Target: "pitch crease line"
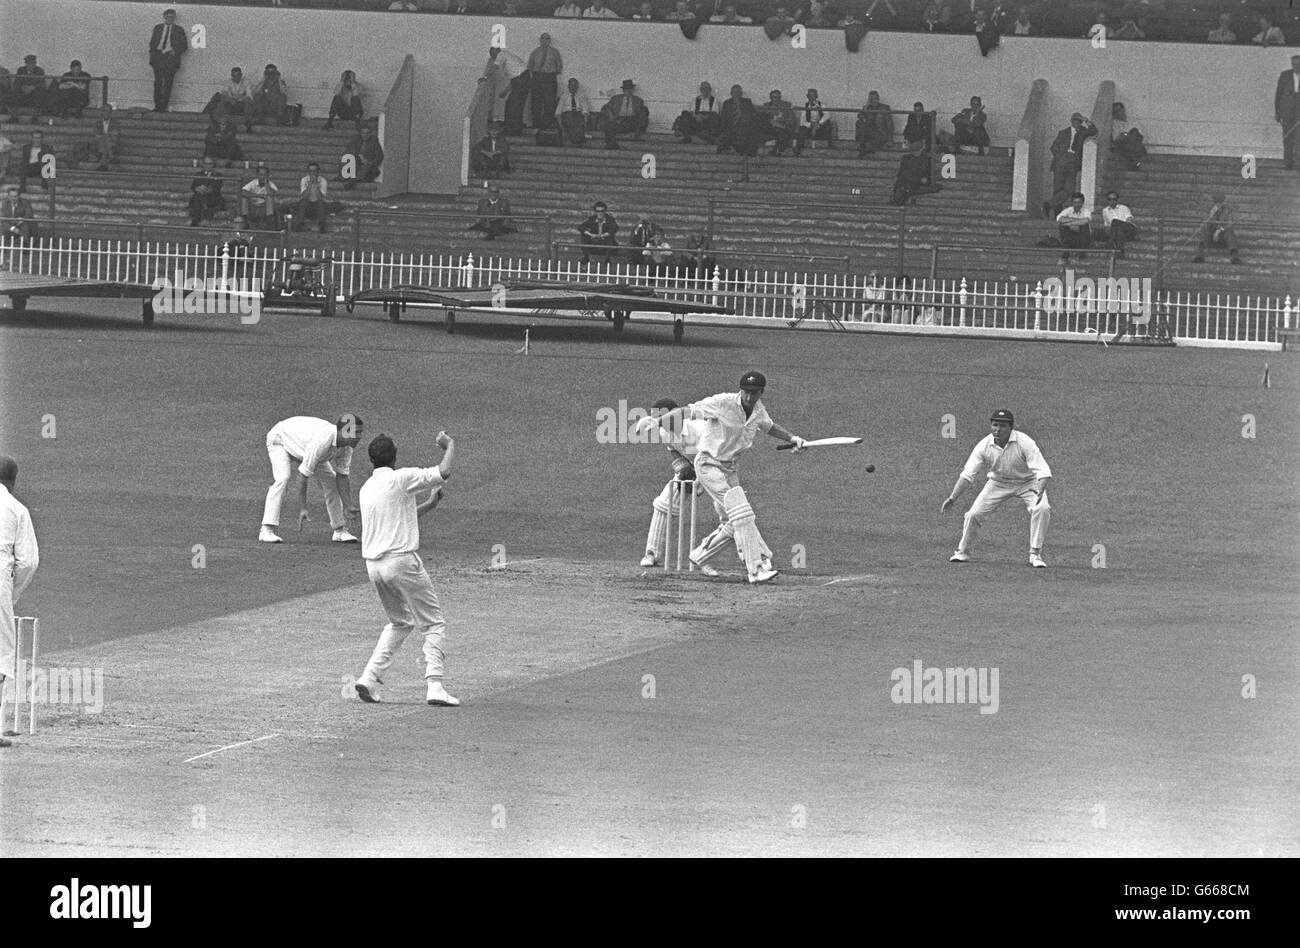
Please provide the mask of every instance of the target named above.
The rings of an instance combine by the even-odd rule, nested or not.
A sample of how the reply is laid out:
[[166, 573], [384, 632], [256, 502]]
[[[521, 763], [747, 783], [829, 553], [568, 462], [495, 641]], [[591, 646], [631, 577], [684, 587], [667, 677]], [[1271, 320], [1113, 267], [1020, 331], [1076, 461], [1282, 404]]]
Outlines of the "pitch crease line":
[[246, 741], [239, 742], [212, 750], [188, 759], [182, 762], [187, 763], [227, 750], [256, 743], [280, 736], [281, 735], [277, 733]]

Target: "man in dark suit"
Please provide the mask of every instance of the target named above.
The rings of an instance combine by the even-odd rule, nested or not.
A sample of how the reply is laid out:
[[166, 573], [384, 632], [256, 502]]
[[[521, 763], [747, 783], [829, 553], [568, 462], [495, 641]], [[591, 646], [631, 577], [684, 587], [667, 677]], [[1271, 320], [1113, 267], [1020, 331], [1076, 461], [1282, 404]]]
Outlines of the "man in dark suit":
[[620, 148], [615, 139], [616, 134], [632, 132], [635, 138], [639, 140], [648, 127], [649, 113], [644, 101], [633, 93], [636, 84], [630, 79], [624, 79], [621, 85], [621, 94], [612, 97], [603, 110], [605, 114], [604, 125], [605, 149], [614, 150]]
[[42, 133], [34, 129], [30, 142], [23, 147], [21, 159], [21, 188], [24, 192], [27, 187], [27, 178], [34, 178], [39, 180], [42, 188], [49, 191], [49, 180], [44, 174], [44, 168], [54, 166], [48, 159], [53, 157], [53, 151], [44, 143]]
[[35, 235], [35, 225], [32, 219], [32, 211], [29, 202], [20, 196], [18, 186], [11, 184], [5, 188], [5, 196], [0, 202], [0, 238], [16, 238], [19, 242]]
[[191, 181], [191, 194], [188, 207], [190, 219], [190, 226], [198, 226], [201, 221], [211, 219], [215, 213], [226, 209], [226, 204], [222, 194], [223, 178], [216, 169], [214, 160], [210, 157], [204, 157], [201, 168]]
[[729, 99], [723, 103], [720, 114], [721, 133], [718, 139], [717, 153], [721, 153], [732, 148], [739, 154], [755, 155], [759, 146], [757, 125], [757, 114], [751, 99], [743, 96], [743, 91], [741, 85], [732, 85]]
[[1275, 94], [1275, 117], [1282, 127], [1284, 160], [1287, 170], [1300, 169], [1300, 55], [1292, 55], [1291, 60], [1292, 69], [1280, 73]]
[[154, 95], [155, 111], [167, 112], [176, 74], [181, 66], [181, 57], [188, 49], [188, 38], [184, 28], [176, 24], [176, 11], [168, 8], [163, 15], [163, 22], [153, 28], [149, 46], [150, 63], [155, 77]]
[[48, 109], [47, 97], [48, 87], [44, 69], [37, 64], [37, 58], [33, 53], [24, 57], [24, 65], [18, 68], [13, 85], [14, 91], [14, 104], [19, 108], [27, 107], [32, 109], [32, 124], [37, 124], [40, 113]]
[[1070, 127], [1063, 129], [1058, 133], [1051, 146], [1052, 161], [1050, 168], [1053, 173], [1053, 193], [1051, 198], [1043, 203], [1044, 218], [1054, 218], [1070, 201], [1071, 194], [1078, 190], [1078, 176], [1082, 166], [1082, 150], [1085, 140], [1098, 134], [1098, 128], [1077, 111], [1071, 117]]

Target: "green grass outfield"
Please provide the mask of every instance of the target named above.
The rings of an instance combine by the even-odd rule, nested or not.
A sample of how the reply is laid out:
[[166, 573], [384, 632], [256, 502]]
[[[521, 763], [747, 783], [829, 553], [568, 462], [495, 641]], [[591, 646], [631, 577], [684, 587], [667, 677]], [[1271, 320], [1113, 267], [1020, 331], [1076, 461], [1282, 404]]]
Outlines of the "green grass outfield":
[[[20, 854], [70, 853], [685, 853], [1297, 855], [1297, 542], [1300, 364], [1290, 355], [691, 327], [678, 347], [665, 326], [537, 325], [524, 358], [520, 323], [466, 318], [454, 336], [417, 318], [391, 325], [374, 310], [332, 320], [274, 313], [246, 328], [234, 317], [172, 317], [145, 331], [133, 305], [33, 302], [25, 314], [0, 310], [0, 449], [21, 463], [17, 494], [33, 510], [43, 564], [18, 611], [42, 616], [42, 664], [103, 669], [104, 711], [42, 707], [43, 730], [4, 753], [0, 840]], [[412, 640], [378, 709], [344, 699], [382, 623], [356, 547], [331, 546], [318, 489], [309, 492], [313, 522], [278, 548], [254, 542], [269, 475], [264, 434], [281, 417], [350, 411], [397, 440], [400, 463], [432, 463], [440, 427], [457, 436], [461, 454], [448, 499], [425, 526], [422, 547], [449, 614], [450, 685], [466, 702], [457, 712], [424, 708]], [[729, 580], [715, 583], [639, 569], [650, 500], [670, 473], [661, 447], [596, 443], [598, 411], [731, 391], [748, 368], [766, 372], [772, 417], [803, 436], [862, 435], [865, 445], [790, 456], [762, 438], [742, 461], [742, 479], [784, 576], [769, 588], [743, 586], [734, 557], [720, 558]], [[1026, 566], [1027, 515], [1007, 504], [984, 529], [969, 566], [949, 565], [962, 517], [938, 510], [992, 409], [1005, 406], [1038, 442], [1054, 471], [1046, 572]], [[999, 710], [891, 702], [891, 671], [919, 660], [926, 666], [999, 668]], [[487, 569], [502, 549], [513, 567]], [[362, 451], [353, 482], [370, 472]], [[283, 523], [295, 521], [291, 486]]]

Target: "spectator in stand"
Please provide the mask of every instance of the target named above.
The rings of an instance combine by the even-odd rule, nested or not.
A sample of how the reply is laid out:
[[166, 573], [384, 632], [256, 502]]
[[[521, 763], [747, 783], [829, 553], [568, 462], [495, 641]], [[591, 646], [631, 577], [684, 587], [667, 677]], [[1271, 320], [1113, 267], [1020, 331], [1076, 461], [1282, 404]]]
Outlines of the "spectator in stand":
[[55, 104], [54, 109], [59, 117], [71, 117], [80, 118], [89, 103], [90, 74], [83, 69], [80, 60], [72, 60], [68, 71], [62, 74], [54, 89]]
[[802, 16], [795, 18], [808, 28], [828, 28], [833, 27], [834, 23], [827, 14], [825, 0], [811, 0]]
[[629, 261], [634, 264], [650, 265], [652, 262], [650, 249], [657, 247], [659, 239], [663, 237], [663, 232], [659, 225], [651, 222], [647, 214], [641, 213], [637, 226], [633, 229], [629, 243]]
[[590, 101], [583, 91], [577, 77], [569, 77], [566, 90], [560, 97], [556, 114], [563, 144], [583, 147], [587, 136], [586, 131], [589, 115], [591, 111]]
[[976, 10], [972, 29], [982, 56], [987, 57], [992, 50], [1000, 45], [1000, 30], [996, 22], [990, 19], [983, 8]]
[[891, 0], [873, 0], [864, 13], [864, 18], [872, 25], [879, 27], [897, 19], [899, 14]]
[[394, 12], [419, 12], [419, 6], [412, 0], [394, 0], [388, 6], [388, 10]]
[[1070, 199], [1070, 195], [1078, 189], [1077, 179], [1082, 166], [1082, 150], [1084, 142], [1098, 133], [1098, 128], [1080, 113], [1076, 112], [1071, 117], [1070, 127], [1059, 131], [1051, 146], [1052, 159], [1050, 169], [1053, 173], [1053, 193], [1050, 199], [1043, 203], [1043, 213], [1046, 218], [1054, 218]]
[[880, 101], [879, 93], [873, 90], [869, 92], [867, 103], [857, 115], [855, 138], [858, 145], [858, 157], [864, 157], [890, 145], [894, 131], [893, 117], [890, 107]]
[[1084, 34], [1086, 38], [1095, 39], [1103, 36], [1107, 39], [1115, 38], [1117, 31], [1110, 21], [1107, 13], [1103, 10], [1099, 10], [1093, 18], [1093, 23]]
[[233, 67], [230, 71], [230, 78], [220, 91], [215, 93], [204, 109], [204, 113], [209, 115], [246, 114], [252, 105], [252, 93], [250, 85], [240, 67]]
[[321, 175], [319, 163], [313, 161], [307, 165], [307, 174], [300, 179], [300, 189], [295, 218], [295, 229], [300, 229], [309, 220], [316, 221], [319, 233], [326, 233], [328, 186], [328, 181]]
[[12, 141], [8, 138], [0, 130], [0, 186], [4, 185], [12, 155], [15, 147]]
[[[519, 17], [523, 15], [518, 0], [505, 0], [502, 12], [502, 15], [508, 17]], [[467, 11], [456, 10], [457, 13], [469, 12]], [[465, 0], [466, 4], [469, 1]]]
[[34, 217], [30, 203], [20, 195], [19, 186], [11, 183], [5, 187], [5, 198], [0, 204], [0, 238], [5, 238], [4, 242], [13, 241], [20, 244], [35, 236], [36, 228]]
[[504, 134], [508, 136], [521, 136], [524, 131], [524, 110], [529, 97], [532, 83], [531, 74], [527, 71], [525, 61], [513, 53], [493, 47], [490, 51], [490, 57], [495, 66], [494, 83], [499, 90], [497, 94], [498, 99], [504, 99]]
[[31, 141], [24, 147], [21, 164], [21, 187], [25, 192], [27, 178], [33, 177], [39, 180], [42, 188], [49, 191], [49, 180], [41, 173], [47, 165], [47, 159], [54, 157], [54, 152], [44, 144], [42, 133], [38, 131], [33, 131]]
[[1212, 206], [1205, 219], [1198, 229], [1198, 252], [1193, 259], [1193, 263], [1203, 263], [1206, 249], [1210, 247], [1223, 247], [1229, 251], [1230, 262], [1235, 265], [1240, 264], [1239, 245], [1232, 222], [1233, 218], [1224, 193], [1217, 192], [1212, 195]]
[[712, 274], [716, 267], [716, 258], [707, 252], [711, 249], [711, 238], [701, 234], [693, 234], [688, 237], [683, 259], [685, 267], [703, 275]]
[[354, 122], [359, 130], [363, 117], [363, 99], [364, 91], [353, 70], [342, 71], [340, 82], [335, 87], [326, 128], [332, 129], [335, 118]]
[[1029, 9], [1026, 7], [1021, 7], [1018, 11], [1015, 19], [1010, 28], [1010, 35], [1021, 36], [1035, 36], [1039, 34], [1038, 28], [1033, 22], [1031, 18]]
[[1146, 17], [1137, 14], [1137, 16], [1124, 18], [1115, 34], [1115, 39], [1126, 40], [1145, 40], [1148, 27]]
[[903, 134], [904, 144], [921, 143], [928, 148], [934, 128], [933, 117], [926, 112], [922, 102], [915, 102], [912, 113], [908, 114]]
[[557, 18], [581, 18], [583, 15], [583, 8], [577, 3], [570, 0], [566, 0], [566, 2], [554, 11], [553, 16]]
[[517, 229], [512, 223], [510, 202], [501, 195], [499, 186], [494, 182], [488, 185], [487, 195], [479, 200], [477, 207], [477, 220], [469, 229], [482, 231], [484, 240], [493, 240], [508, 233], [516, 233]]
[[924, 142], [915, 141], [905, 144], [906, 153], [901, 157], [890, 202], [896, 205], [915, 204], [915, 199], [918, 195], [937, 192], [942, 187], [932, 183], [931, 164], [931, 156]]
[[29, 107], [32, 111], [31, 124], [37, 124], [40, 114], [48, 109], [47, 82], [44, 69], [37, 64], [37, 58], [33, 53], [24, 57], [24, 65], [18, 68], [14, 82], [14, 98], [15, 110]]
[[236, 129], [232, 119], [228, 116], [218, 118], [214, 116], [205, 136], [204, 156], [225, 161], [227, 169], [233, 162], [245, 160], [242, 150], [238, 143]]
[[986, 129], [987, 118], [981, 97], [973, 96], [970, 100], [970, 105], [952, 118], [955, 147], [959, 154], [964, 147], [976, 147], [979, 155], [984, 155], [991, 142]]
[[1118, 192], [1111, 190], [1106, 195], [1107, 204], [1101, 209], [1102, 224], [1107, 238], [1120, 257], [1125, 256], [1125, 244], [1137, 239], [1138, 231], [1134, 224], [1131, 209], [1119, 202]]
[[770, 94], [769, 101], [761, 109], [760, 121], [765, 122], [766, 128], [760, 128], [760, 134], [764, 140], [772, 140], [774, 144], [769, 154], [773, 156], [785, 154], [795, 137], [798, 126], [798, 120], [792, 104], [782, 98], [780, 90], [773, 90]]
[[[0, 66], [0, 114], [9, 115], [12, 107], [13, 93], [13, 79], [11, 74], [7, 68]], [[0, 173], [3, 173], [3, 169], [0, 169]]]
[[176, 74], [180, 70], [182, 57], [188, 49], [188, 38], [186, 29], [176, 23], [176, 11], [168, 8], [163, 15], [163, 22], [153, 28], [149, 45], [150, 64], [155, 76], [154, 93], [155, 111], [167, 112]]
[[245, 130], [251, 133], [254, 125], [268, 121], [279, 126], [288, 125], [287, 85], [275, 64], [268, 64], [264, 70], [263, 78], [253, 89], [252, 104], [246, 117]]
[[724, 5], [722, 13], [713, 15], [709, 18], [709, 22], [713, 23], [729, 25], [752, 25], [753, 21], [750, 17], [742, 16], [737, 13], [737, 8], [735, 3], [728, 2]]
[[603, 0], [593, 0], [592, 5], [585, 10], [582, 14], [583, 18], [604, 19], [621, 19], [618, 13], [605, 6]]
[[1112, 107], [1112, 125], [1111, 150], [1121, 156], [1130, 170], [1141, 170], [1142, 163], [1147, 154], [1142, 134], [1139, 129], [1129, 122], [1124, 104], [1116, 101]]
[[1284, 164], [1287, 170], [1294, 170], [1300, 167], [1300, 54], [1290, 56], [1291, 69], [1284, 71], [1279, 75], [1275, 95], [1275, 119], [1281, 126], [1283, 141]]
[[1252, 38], [1252, 43], [1264, 47], [1286, 45], [1286, 38], [1281, 28], [1274, 24], [1271, 16], [1262, 13], [1257, 21], [1261, 31]]
[[1237, 35], [1232, 29], [1232, 15], [1226, 12], [1221, 12], [1218, 18], [1218, 27], [1210, 31], [1207, 37], [1208, 43], [1229, 44], [1237, 43]]
[[[350, 142], [348, 152], [343, 156], [344, 168], [339, 180], [343, 181], [344, 190], [352, 190], [358, 182], [371, 182], [377, 179], [381, 171], [384, 155], [383, 150], [370, 125], [364, 123], [358, 133]], [[346, 166], [349, 157], [353, 159], [354, 164], [351, 170]], [[349, 170], [353, 172], [350, 176]]]
[[269, 168], [265, 163], [259, 163], [256, 177], [243, 185], [240, 196], [241, 202], [240, 214], [253, 226], [269, 223], [269, 229], [278, 229], [277, 221], [276, 198], [279, 188], [271, 179]]
[[1090, 246], [1091, 238], [1091, 213], [1084, 207], [1085, 197], [1082, 193], [1077, 191], [1070, 195], [1070, 204], [1062, 209], [1056, 216], [1059, 238], [1063, 251], [1060, 262], [1064, 265], [1069, 263], [1070, 249], [1084, 250]]
[[502, 129], [500, 123], [490, 123], [485, 136], [477, 142], [472, 157], [472, 169], [486, 179], [497, 179], [503, 174], [511, 173], [510, 146], [507, 140], [501, 134]]
[[531, 79], [531, 107], [534, 129], [548, 128], [553, 122], [558, 100], [558, 75], [563, 72], [563, 62], [561, 54], [552, 45], [552, 38], [549, 33], [542, 33], [539, 39], [539, 46], [532, 51], [527, 62], [527, 69]]
[[637, 13], [633, 14], [632, 20], [637, 21], [654, 21], [662, 19], [655, 12], [650, 0], [642, 0]]
[[113, 107], [106, 102], [99, 110], [94, 126], [93, 149], [99, 163], [96, 170], [103, 171], [109, 170], [109, 166], [118, 163], [118, 152], [120, 136], [117, 124], [113, 117]]
[[833, 147], [835, 127], [833, 122], [828, 120], [819, 98], [818, 89], [811, 88], [806, 91], [806, 101], [798, 113], [799, 121], [794, 152], [798, 157], [809, 142], [824, 141], [828, 150]]
[[928, 33], [946, 32], [946, 26], [940, 21], [940, 10], [938, 6], [935, 2], [930, 2], [926, 6], [922, 16], [921, 31]]
[[671, 22], [680, 22], [696, 19], [696, 14], [690, 7], [687, 0], [676, 0], [675, 8], [664, 18]]
[[591, 257], [601, 258], [608, 264], [616, 254], [618, 246], [616, 236], [618, 229], [617, 223], [612, 216], [608, 215], [606, 203], [598, 201], [593, 204], [593, 214], [580, 225], [580, 239], [583, 264], [588, 264]]
[[255, 238], [249, 227], [248, 222], [243, 216], [237, 216], [231, 223], [233, 229], [231, 233], [225, 236], [223, 240], [223, 251], [233, 260], [228, 275], [237, 280], [244, 278], [248, 252]]
[[632, 132], [635, 140], [640, 140], [648, 126], [649, 112], [643, 100], [634, 94], [635, 84], [631, 79], [624, 79], [621, 85], [621, 93], [611, 98], [604, 108], [604, 126], [605, 148], [609, 150], [616, 150], [620, 147], [615, 138], [616, 134]]
[[864, 305], [861, 310], [860, 321], [867, 322], [888, 322], [888, 316], [883, 305], [887, 297], [887, 292], [884, 284], [876, 271], [870, 271], [867, 283], [863, 288], [862, 297]]
[[702, 82], [699, 87], [699, 94], [678, 117], [673, 126], [673, 132], [680, 137], [683, 143], [690, 143], [693, 137], [698, 137], [709, 144], [714, 144], [721, 130], [720, 106], [709, 82]]
[[191, 193], [188, 204], [190, 227], [198, 226], [202, 221], [209, 220], [219, 211], [225, 213], [226, 203], [222, 194], [223, 180], [212, 158], [206, 156], [191, 182]]
[[753, 156], [761, 143], [758, 139], [757, 114], [752, 100], [744, 96], [741, 85], [733, 85], [730, 90], [730, 97], [723, 103], [720, 113], [720, 126], [721, 130], [718, 141], [717, 154], [733, 149], [739, 154]]

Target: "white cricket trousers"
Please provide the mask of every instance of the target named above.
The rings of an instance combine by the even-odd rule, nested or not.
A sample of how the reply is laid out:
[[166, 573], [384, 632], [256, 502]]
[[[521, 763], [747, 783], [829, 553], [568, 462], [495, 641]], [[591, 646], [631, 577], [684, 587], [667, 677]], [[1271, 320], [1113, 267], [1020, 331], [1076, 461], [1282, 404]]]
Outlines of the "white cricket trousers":
[[378, 594], [390, 622], [384, 628], [360, 681], [379, 683], [392, 663], [396, 651], [413, 630], [418, 630], [424, 639], [425, 677], [430, 680], [443, 678], [445, 656], [441, 646], [446, 627], [442, 611], [432, 582], [419, 555], [415, 553], [403, 553], [366, 561], [368, 575]]
[[991, 515], [1004, 501], [1016, 496], [1023, 501], [1030, 516], [1030, 549], [1038, 552], [1042, 549], [1046, 531], [1050, 521], [1050, 507], [1045, 490], [1040, 498], [1032, 491], [1032, 482], [1016, 485], [999, 484], [989, 479], [965, 515], [963, 531], [958, 551], [968, 552], [984, 519]]
[[[16, 656], [15, 617], [13, 602], [13, 577], [5, 571], [6, 575], [0, 575], [0, 675], [12, 676], [14, 671], [13, 665]], [[0, 700], [4, 693], [0, 690]]]
[[[279, 525], [283, 497], [291, 476], [295, 461], [302, 460], [293, 458], [279, 442], [268, 438], [266, 446], [273, 473], [273, 483], [267, 493], [262, 524], [274, 527]], [[342, 499], [337, 487], [331, 467], [328, 474], [320, 469], [315, 478], [324, 496], [328, 516], [331, 527], [337, 530], [345, 525]]]

